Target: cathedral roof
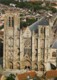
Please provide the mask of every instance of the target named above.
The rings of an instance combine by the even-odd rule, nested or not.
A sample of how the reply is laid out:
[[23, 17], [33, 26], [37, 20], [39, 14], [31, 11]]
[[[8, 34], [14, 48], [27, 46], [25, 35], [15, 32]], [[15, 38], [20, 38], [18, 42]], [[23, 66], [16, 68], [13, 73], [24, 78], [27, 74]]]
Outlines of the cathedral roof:
[[53, 48], [57, 49], [57, 40], [53, 43], [52, 48]]
[[42, 18], [38, 21], [37, 21], [31, 25], [29, 27], [31, 31], [36, 30], [37, 29], [39, 25], [45, 25], [43, 26], [48, 25], [49, 25], [49, 22], [47, 18], [45, 17]]

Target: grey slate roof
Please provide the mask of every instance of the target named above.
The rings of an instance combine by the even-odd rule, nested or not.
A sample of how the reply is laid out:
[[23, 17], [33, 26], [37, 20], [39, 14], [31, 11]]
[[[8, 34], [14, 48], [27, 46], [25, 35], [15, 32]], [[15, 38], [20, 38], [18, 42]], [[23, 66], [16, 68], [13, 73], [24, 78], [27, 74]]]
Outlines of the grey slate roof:
[[53, 43], [52, 48], [53, 48], [57, 49], [57, 40]]
[[44, 17], [42, 18], [38, 21], [37, 21], [31, 25], [29, 27], [30, 30], [32, 31], [37, 29], [39, 25], [49, 25], [49, 23], [48, 19], [45, 18], [47, 17]]

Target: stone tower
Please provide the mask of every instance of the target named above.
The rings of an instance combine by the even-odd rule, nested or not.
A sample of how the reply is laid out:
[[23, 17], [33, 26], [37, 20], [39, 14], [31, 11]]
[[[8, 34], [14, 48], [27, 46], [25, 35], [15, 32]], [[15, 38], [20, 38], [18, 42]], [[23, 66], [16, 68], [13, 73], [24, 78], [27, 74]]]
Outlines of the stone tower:
[[20, 25], [19, 12], [14, 11], [16, 12], [12, 11], [8, 11], [7, 13], [6, 11], [5, 17], [4, 30], [4, 48], [3, 52], [4, 50], [3, 57], [3, 68], [8, 69], [15, 69], [20, 67], [19, 60], [19, 52], [20, 54], [19, 48], [20, 44], [19, 43], [20, 39], [19, 41], [20, 37], [19, 39], [20, 35], [19, 37], [20, 33], [20, 30], [19, 32], [20, 28]]
[[50, 38], [49, 40], [50, 36], [50, 28], [48, 24], [48, 26], [46, 25], [44, 26], [39, 26], [38, 29], [39, 33], [38, 34], [38, 69], [45, 67], [43, 65], [48, 62], [49, 51], [50, 45]]

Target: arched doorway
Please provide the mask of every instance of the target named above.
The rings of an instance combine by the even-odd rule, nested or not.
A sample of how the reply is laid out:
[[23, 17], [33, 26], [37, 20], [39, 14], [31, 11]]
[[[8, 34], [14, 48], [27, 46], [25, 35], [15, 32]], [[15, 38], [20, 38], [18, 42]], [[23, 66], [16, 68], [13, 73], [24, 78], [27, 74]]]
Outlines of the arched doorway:
[[25, 69], [30, 70], [31, 70], [31, 62], [28, 60], [26, 60], [25, 63]]

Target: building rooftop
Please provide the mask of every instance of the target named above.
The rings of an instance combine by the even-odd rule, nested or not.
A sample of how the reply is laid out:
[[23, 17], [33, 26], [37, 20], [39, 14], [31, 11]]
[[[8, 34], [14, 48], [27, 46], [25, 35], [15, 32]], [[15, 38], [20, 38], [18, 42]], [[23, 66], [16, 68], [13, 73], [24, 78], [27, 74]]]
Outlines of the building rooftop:
[[57, 40], [53, 43], [52, 48], [53, 48], [57, 49]]
[[51, 70], [46, 72], [46, 77], [51, 79], [52, 78], [53, 78], [57, 77], [57, 70]]
[[45, 25], [43, 26], [48, 25], [49, 25], [49, 22], [47, 18], [45, 17], [42, 18], [38, 21], [37, 21], [31, 25], [29, 27], [31, 31], [32, 31], [37, 29], [39, 25], [43, 25], [41, 26]]
[[23, 80], [24, 78], [24, 80], [28, 78], [28, 77], [32, 77], [33, 78], [37, 75], [35, 71], [28, 71], [28, 72], [21, 74], [17, 74], [17, 76], [18, 80]]

